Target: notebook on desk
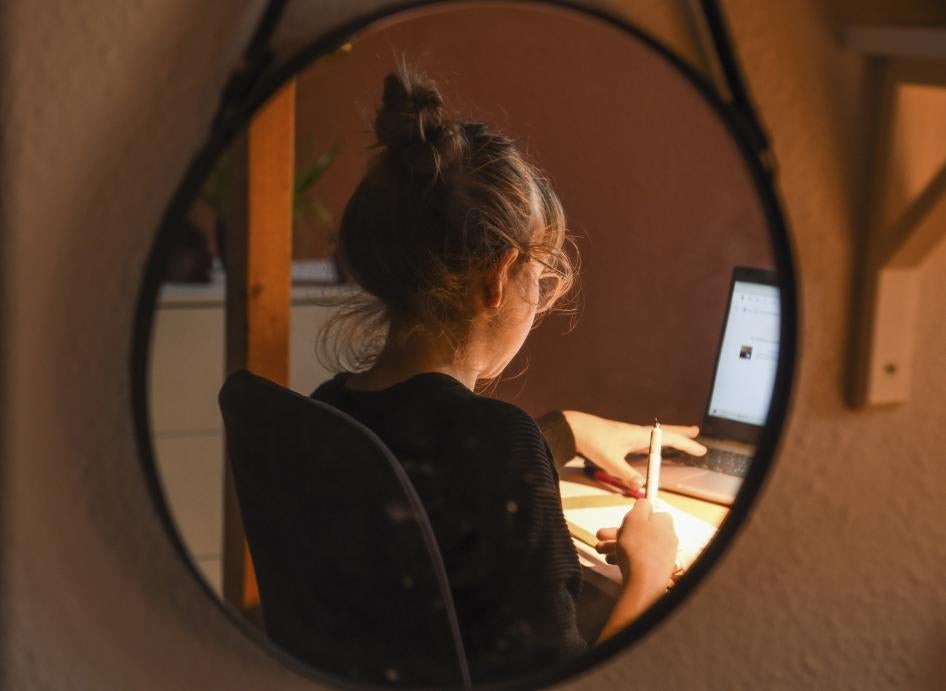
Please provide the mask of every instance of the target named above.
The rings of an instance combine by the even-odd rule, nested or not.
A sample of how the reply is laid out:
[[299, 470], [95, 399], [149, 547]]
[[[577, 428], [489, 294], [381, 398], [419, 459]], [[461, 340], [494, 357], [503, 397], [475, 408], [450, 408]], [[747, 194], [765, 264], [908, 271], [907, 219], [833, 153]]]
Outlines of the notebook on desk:
[[[658, 500], [653, 510], [670, 513], [678, 540], [676, 567], [678, 571], [686, 571], [716, 533], [715, 527], [673, 506], [662, 500]], [[597, 543], [596, 533], [599, 528], [620, 526], [627, 512], [632, 508], [633, 504], [615, 504], [599, 506], [583, 506], [572, 508], [576, 505], [565, 500], [563, 504], [566, 522], [573, 537], [592, 547]]]
[[[596, 535], [598, 529], [620, 526], [627, 512], [633, 507], [635, 500], [594, 485], [583, 475], [583, 461], [577, 458], [560, 470], [560, 489], [564, 514], [569, 531], [573, 537], [589, 548], [582, 551], [587, 558], [598, 561], [597, 569], [613, 581], [620, 583], [620, 573], [618, 567], [603, 564], [604, 558], [592, 549], [598, 541]], [[659, 499], [654, 510], [665, 511], [671, 515], [679, 543], [677, 558], [677, 568], [684, 572], [702, 551], [716, 533], [716, 526]], [[724, 509], [716, 508], [720, 512], [725, 513]]]
[[[732, 504], [750, 464], [768, 413], [777, 367], [780, 325], [780, 296], [774, 272], [737, 266], [734, 270], [730, 286], [726, 311], [717, 354], [712, 384], [698, 440], [709, 449], [705, 457], [694, 457], [664, 448], [659, 488], [727, 505]], [[640, 472], [646, 476], [646, 457], [633, 457], [628, 460]]]

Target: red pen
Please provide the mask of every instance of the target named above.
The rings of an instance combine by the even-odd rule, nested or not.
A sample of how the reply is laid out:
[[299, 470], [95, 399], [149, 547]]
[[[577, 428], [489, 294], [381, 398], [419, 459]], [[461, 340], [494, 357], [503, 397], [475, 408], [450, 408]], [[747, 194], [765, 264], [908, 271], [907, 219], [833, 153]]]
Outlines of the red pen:
[[632, 488], [623, 481], [594, 466], [586, 465], [584, 468], [584, 472], [587, 476], [608, 487], [620, 490], [622, 494], [636, 498], [644, 498], [645, 494], [640, 490]]

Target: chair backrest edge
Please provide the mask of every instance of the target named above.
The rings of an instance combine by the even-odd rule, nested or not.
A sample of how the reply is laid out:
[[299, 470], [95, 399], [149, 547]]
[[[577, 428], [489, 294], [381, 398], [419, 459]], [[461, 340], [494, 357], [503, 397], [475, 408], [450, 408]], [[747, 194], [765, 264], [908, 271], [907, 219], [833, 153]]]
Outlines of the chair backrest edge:
[[290, 394], [304, 400], [344, 423], [357, 429], [373, 442], [382, 453], [399, 483], [416, 516], [443, 602], [462, 683], [464, 689], [472, 688], [469, 666], [463, 644], [460, 627], [444, 562], [430, 521], [422, 502], [404, 468], [384, 442], [369, 428], [343, 411], [321, 401], [300, 394], [245, 369], [239, 369], [228, 376], [218, 395], [218, 405], [226, 419], [227, 392], [238, 386], [255, 384], [277, 389], [286, 394]]

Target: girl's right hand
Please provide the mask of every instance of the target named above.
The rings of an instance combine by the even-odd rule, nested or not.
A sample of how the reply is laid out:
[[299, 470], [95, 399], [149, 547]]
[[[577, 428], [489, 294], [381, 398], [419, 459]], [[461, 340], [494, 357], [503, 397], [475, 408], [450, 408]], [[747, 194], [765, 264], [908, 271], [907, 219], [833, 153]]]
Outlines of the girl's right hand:
[[645, 499], [639, 499], [625, 516], [620, 528], [598, 530], [598, 551], [608, 555], [608, 560], [619, 565], [622, 573], [623, 587], [608, 619], [599, 636], [598, 642], [607, 640], [632, 622], [664, 593], [673, 571], [678, 542], [670, 515], [665, 512], [654, 512], [651, 503]]
[[625, 586], [632, 579], [639, 585], [658, 592], [663, 590], [673, 574], [678, 545], [678, 541], [670, 514], [663, 512], [654, 512], [651, 503], [645, 499], [639, 499], [625, 516], [620, 528], [599, 529], [597, 536], [599, 540], [596, 549], [607, 556], [607, 561], [618, 564]]

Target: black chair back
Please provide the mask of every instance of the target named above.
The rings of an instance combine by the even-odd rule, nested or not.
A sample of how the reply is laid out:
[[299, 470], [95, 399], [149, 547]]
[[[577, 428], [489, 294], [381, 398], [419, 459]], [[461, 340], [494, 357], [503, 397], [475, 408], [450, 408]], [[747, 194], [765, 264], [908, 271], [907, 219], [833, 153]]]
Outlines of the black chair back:
[[399, 462], [373, 432], [341, 411], [242, 370], [228, 377], [218, 397], [226, 430], [229, 461], [260, 592], [262, 613], [269, 639], [322, 672], [355, 682], [400, 687], [470, 687], [469, 674], [447, 577], [426, 512]]

